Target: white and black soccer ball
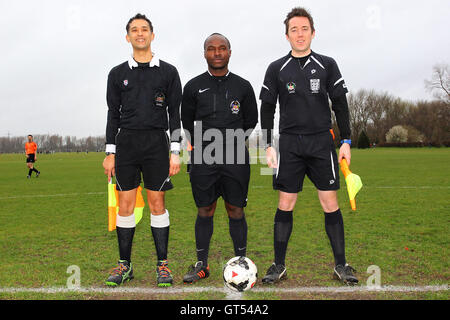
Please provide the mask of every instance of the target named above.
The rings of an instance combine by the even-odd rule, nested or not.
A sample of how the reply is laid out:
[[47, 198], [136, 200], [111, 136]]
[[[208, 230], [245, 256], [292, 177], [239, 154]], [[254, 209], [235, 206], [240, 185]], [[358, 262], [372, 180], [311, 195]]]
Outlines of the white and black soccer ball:
[[257, 268], [254, 262], [248, 258], [243, 256], [237, 256], [230, 259], [226, 264], [223, 271], [223, 276], [225, 285], [229, 288], [233, 290], [241, 292], [251, 289], [255, 285], [257, 278]]

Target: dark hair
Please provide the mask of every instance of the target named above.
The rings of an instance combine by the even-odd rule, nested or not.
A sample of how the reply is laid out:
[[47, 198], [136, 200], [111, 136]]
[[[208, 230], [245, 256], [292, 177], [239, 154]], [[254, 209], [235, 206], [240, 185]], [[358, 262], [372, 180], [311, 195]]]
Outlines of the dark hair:
[[294, 18], [295, 17], [305, 17], [309, 20], [312, 31], [313, 32], [315, 31], [313, 18], [307, 9], [300, 7], [295, 7], [288, 13], [284, 22], [286, 28], [285, 31], [287, 35], [288, 33], [289, 23], [290, 19]]
[[226, 37], [223, 35], [219, 33], [213, 33], [207, 37], [204, 42], [204, 48], [206, 51], [206, 44], [208, 39], [213, 36], [220, 36], [224, 38], [226, 40], [228, 47], [229, 51], [231, 48], [231, 44], [227, 37]]
[[152, 31], [153, 33], [153, 27], [151, 21], [143, 14], [137, 13], [134, 17], [130, 18], [126, 26], [126, 30], [128, 34], [131, 22], [137, 19], [142, 19], [147, 21], [149, 25], [151, 33]]
[[27, 137], [31, 136], [33, 139], [33, 137], [30, 133]]

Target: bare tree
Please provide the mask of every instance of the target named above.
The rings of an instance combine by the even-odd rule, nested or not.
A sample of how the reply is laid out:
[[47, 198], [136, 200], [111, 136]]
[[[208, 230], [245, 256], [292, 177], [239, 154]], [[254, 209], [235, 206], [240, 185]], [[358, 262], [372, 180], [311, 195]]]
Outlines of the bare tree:
[[366, 101], [369, 120], [373, 129], [373, 134], [371, 141], [380, 142], [384, 142], [385, 134], [387, 130], [385, 122], [387, 110], [389, 110], [390, 103], [392, 105], [393, 98], [387, 93], [377, 93], [373, 90], [370, 90], [367, 97]]
[[352, 140], [357, 141], [358, 138], [361, 131], [366, 129], [369, 118], [369, 114], [366, 101], [368, 95], [368, 91], [363, 89], [359, 89], [355, 94], [351, 93], [348, 96], [348, 104], [349, 108], [350, 124], [352, 132]]
[[436, 64], [433, 67], [431, 80], [425, 80], [425, 86], [427, 90], [433, 93], [436, 98], [449, 102], [450, 102], [450, 68], [448, 64], [444, 63]]

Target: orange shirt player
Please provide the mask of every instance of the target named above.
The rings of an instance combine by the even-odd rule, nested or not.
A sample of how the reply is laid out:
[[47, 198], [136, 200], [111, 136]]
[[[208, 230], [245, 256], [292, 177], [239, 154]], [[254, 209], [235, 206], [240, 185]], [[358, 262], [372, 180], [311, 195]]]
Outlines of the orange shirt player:
[[34, 164], [37, 159], [36, 154], [37, 156], [37, 144], [33, 141], [33, 137], [32, 135], [28, 135], [28, 142], [25, 143], [26, 162], [29, 170], [27, 177], [27, 178], [31, 178], [32, 171], [36, 172], [36, 177], [39, 177], [40, 173], [34, 166]]

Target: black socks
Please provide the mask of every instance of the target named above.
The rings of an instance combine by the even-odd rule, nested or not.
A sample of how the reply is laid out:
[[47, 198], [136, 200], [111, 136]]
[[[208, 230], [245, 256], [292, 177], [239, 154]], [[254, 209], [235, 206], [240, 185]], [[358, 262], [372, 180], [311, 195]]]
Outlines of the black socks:
[[[206, 266], [208, 262], [208, 257], [210, 242], [213, 232], [213, 216], [209, 217], [204, 217], [197, 215], [195, 226], [196, 249], [197, 253], [197, 260], [202, 261], [204, 266]], [[247, 230], [247, 223], [244, 215], [242, 218], [237, 219], [229, 218], [229, 232], [233, 243], [235, 256], [246, 256]]]
[[274, 221], [274, 244], [275, 260], [275, 264], [280, 265], [278, 264], [285, 265], [285, 259], [287, 248], [288, 242], [292, 231], [293, 225], [293, 211], [285, 211], [278, 209], [277, 210]]
[[236, 219], [229, 217], [229, 232], [234, 246], [234, 250], [235, 256], [246, 256], [247, 231], [248, 229], [245, 217], [245, 214], [242, 218]]
[[344, 266], [346, 264], [345, 253], [344, 228], [342, 214], [339, 208], [337, 211], [329, 213], [324, 213], [325, 217], [325, 229], [329, 239], [333, 252], [335, 260], [336, 265], [340, 264]]
[[33, 169], [29, 169], [28, 176], [31, 176], [32, 172], [34, 172], [38, 173], [39, 171], [35, 168], [31, 168]]
[[135, 227], [128, 228], [120, 227], [117, 226], [116, 228], [118, 240], [119, 252], [120, 260], [126, 260], [129, 264], [131, 261], [131, 255], [132, 243], [135, 231]]
[[202, 261], [204, 266], [207, 266], [208, 255], [210, 242], [213, 232], [213, 216], [209, 217], [204, 217], [197, 215], [195, 226], [196, 249], [197, 253], [197, 261]]
[[153, 227], [152, 225], [151, 229], [154, 240], [156, 251], [158, 261], [161, 260], [166, 260], [167, 258], [168, 247], [169, 231], [170, 227], [169, 226], [165, 227]]

